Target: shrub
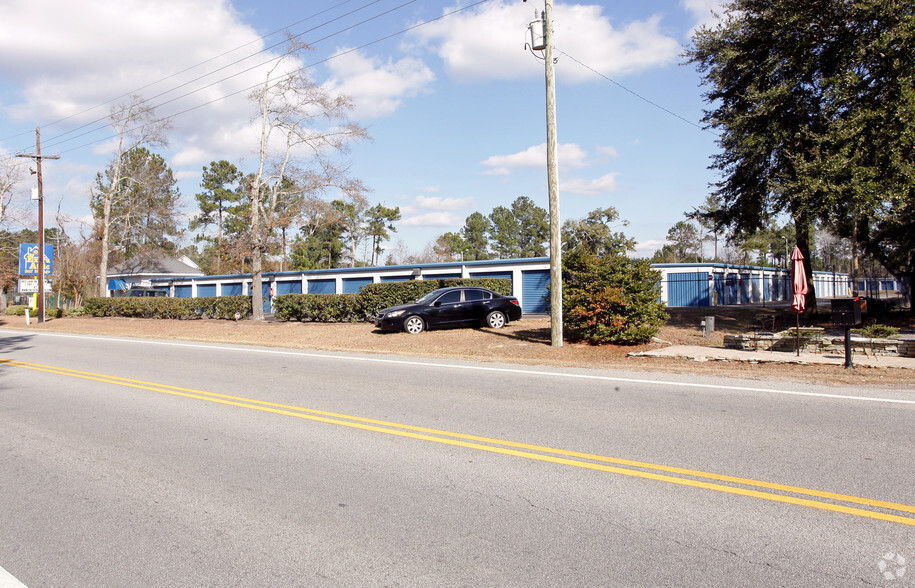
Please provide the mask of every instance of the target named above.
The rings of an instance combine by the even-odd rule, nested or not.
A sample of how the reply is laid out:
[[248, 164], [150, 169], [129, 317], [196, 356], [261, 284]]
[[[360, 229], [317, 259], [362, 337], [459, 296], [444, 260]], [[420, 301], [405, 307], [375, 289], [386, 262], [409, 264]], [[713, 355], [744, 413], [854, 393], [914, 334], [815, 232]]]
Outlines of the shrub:
[[860, 328], [852, 329], [853, 332], [867, 338], [886, 338], [898, 334], [899, 329], [891, 326], [877, 324], [873, 324]]
[[572, 252], [565, 257], [563, 264], [563, 322], [573, 336], [578, 336], [593, 344], [609, 343], [622, 344], [636, 344], [649, 342], [668, 318], [661, 300], [661, 273], [651, 269], [648, 260], [634, 260], [623, 256], [613, 255], [600, 257], [580, 252]]
[[245, 296], [190, 298], [144, 297], [90, 298], [86, 300], [84, 307], [85, 313], [98, 317], [110, 316], [136, 318], [173, 319], [185, 319], [216, 318], [230, 320], [235, 318], [235, 312], [239, 313], [241, 318], [247, 318], [252, 314], [251, 299]]
[[326, 322], [357, 322], [365, 319], [364, 312], [357, 294], [286, 294], [274, 297], [275, 319], [287, 321], [292, 320]]
[[28, 307], [24, 305], [10, 305], [5, 309], [5, 314], [11, 316], [24, 316], [25, 312]]

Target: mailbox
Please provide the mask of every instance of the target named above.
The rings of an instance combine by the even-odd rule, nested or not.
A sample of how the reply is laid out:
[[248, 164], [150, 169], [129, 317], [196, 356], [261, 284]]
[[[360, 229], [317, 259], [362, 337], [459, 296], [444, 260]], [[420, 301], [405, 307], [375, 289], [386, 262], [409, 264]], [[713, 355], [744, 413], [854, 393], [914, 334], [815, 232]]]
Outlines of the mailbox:
[[866, 313], [866, 301], [858, 297], [853, 298], [844, 298], [832, 299], [831, 303], [832, 319], [834, 324], [842, 326], [853, 326], [861, 324]]

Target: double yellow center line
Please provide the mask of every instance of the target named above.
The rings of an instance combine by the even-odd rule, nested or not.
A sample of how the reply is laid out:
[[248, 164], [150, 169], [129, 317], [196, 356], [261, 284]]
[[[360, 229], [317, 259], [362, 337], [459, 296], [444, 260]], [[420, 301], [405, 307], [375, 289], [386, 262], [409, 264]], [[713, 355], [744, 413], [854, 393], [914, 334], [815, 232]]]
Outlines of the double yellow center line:
[[70, 369], [0, 358], [0, 366], [15, 367], [129, 387], [320, 422], [499, 454], [698, 488], [766, 500], [831, 511], [915, 527], [914, 506], [737, 477], [515, 442], [439, 430], [347, 415], [270, 402]]

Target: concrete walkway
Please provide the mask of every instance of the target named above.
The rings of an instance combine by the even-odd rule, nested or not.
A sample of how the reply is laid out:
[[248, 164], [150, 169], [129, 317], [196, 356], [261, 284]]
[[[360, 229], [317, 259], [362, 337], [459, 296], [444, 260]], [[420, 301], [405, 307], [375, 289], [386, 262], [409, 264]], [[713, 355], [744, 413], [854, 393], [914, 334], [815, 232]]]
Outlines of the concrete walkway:
[[[644, 357], [667, 357], [705, 361], [729, 361], [753, 363], [820, 364], [844, 366], [846, 357], [842, 354], [801, 352], [799, 356], [794, 352], [783, 352], [760, 350], [754, 351], [696, 346], [675, 345], [666, 348], [629, 354], [633, 356]], [[915, 370], [915, 358], [887, 356], [875, 356], [858, 352], [852, 355], [854, 367], [899, 368]]]

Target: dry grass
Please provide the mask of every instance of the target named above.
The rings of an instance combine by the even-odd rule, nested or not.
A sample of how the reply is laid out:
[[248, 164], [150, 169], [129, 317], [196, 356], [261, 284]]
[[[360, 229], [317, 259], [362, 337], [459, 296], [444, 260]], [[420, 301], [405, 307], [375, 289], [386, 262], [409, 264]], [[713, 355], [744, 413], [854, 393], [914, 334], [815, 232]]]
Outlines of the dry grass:
[[[140, 319], [76, 317], [52, 320], [26, 327], [23, 317], [1, 316], [0, 328], [184, 340], [364, 353], [378, 353], [544, 366], [558, 366], [726, 376], [754, 379], [783, 379], [824, 383], [912, 387], [912, 370], [877, 368], [860, 368], [853, 370], [832, 366], [697, 362], [676, 359], [627, 357], [629, 353], [655, 348], [662, 344], [634, 346], [594, 345], [569, 342], [558, 348], [550, 346], [550, 323], [548, 318], [523, 319], [499, 330], [479, 329], [455, 329], [426, 332], [420, 335], [401, 333], [382, 333], [369, 324], [344, 324], [208, 321], [172, 321]], [[724, 334], [751, 331], [756, 318], [765, 314], [776, 314], [780, 329], [794, 325], [794, 316], [790, 310], [754, 307], [719, 307], [712, 309], [706, 308], [670, 309], [671, 318], [659, 333], [659, 339], [675, 344], [721, 347]], [[703, 338], [698, 326], [704, 315], [716, 316], [716, 330], [711, 339]], [[901, 319], [903, 332], [915, 332], [912, 314]]]

